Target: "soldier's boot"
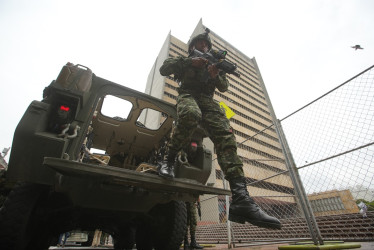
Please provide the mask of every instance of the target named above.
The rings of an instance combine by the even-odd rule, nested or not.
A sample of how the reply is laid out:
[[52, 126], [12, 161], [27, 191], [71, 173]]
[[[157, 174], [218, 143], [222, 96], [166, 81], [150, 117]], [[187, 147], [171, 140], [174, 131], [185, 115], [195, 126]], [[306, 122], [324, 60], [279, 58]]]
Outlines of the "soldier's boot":
[[248, 191], [246, 186], [245, 177], [236, 177], [229, 180], [231, 192], [232, 192], [232, 203], [230, 204], [229, 215], [229, 220], [235, 222], [243, 224], [246, 222], [248, 222], [259, 227], [269, 228], [274, 229], [281, 229], [281, 223], [277, 218], [270, 216], [263, 211], [254, 201], [249, 195]]
[[183, 243], [184, 247], [184, 250], [188, 250], [190, 245], [189, 246], [188, 238], [187, 234], [184, 238], [184, 245]]
[[173, 178], [175, 177], [174, 168], [176, 155], [177, 153], [175, 152], [170, 150], [168, 155], [167, 156], [165, 161], [161, 162], [161, 163], [158, 170], [158, 174], [163, 177], [169, 178]]
[[200, 245], [196, 242], [195, 236], [191, 236], [190, 249], [203, 249], [204, 247]]

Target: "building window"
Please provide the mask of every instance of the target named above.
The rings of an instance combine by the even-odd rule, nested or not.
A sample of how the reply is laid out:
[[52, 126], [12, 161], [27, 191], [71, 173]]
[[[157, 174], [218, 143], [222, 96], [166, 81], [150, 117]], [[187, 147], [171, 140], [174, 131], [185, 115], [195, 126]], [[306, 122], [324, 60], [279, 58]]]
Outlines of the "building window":
[[[225, 50], [229, 52], [229, 55], [233, 55], [230, 57], [232, 57], [234, 61], [241, 65], [248, 70], [252, 72], [256, 75], [257, 74], [255, 70], [251, 68], [255, 68], [253, 66], [244, 61], [240, 58], [237, 58], [233, 56], [236, 54], [234, 54], [228, 49], [221, 44], [215, 40], [213, 40], [213, 47], [218, 48], [216, 49], [221, 49]], [[257, 76], [253, 76], [256, 78], [257, 80]]]
[[175, 100], [177, 100], [177, 97], [165, 91], [164, 90], [164, 95], [169, 97]]
[[330, 198], [325, 198], [321, 199], [313, 200], [310, 201], [312, 208], [314, 212], [323, 212], [330, 211], [345, 210], [344, 204], [343, 203], [341, 199], [341, 197], [328, 197]]
[[171, 43], [171, 46], [177, 49], [182, 52], [182, 53], [187, 54], [187, 51], [181, 48], [175, 44], [173, 43]]
[[[237, 102], [231, 102], [235, 105], [238, 106], [247, 111], [270, 123], [272, 123], [272, 120], [258, 113], [253, 110], [248, 108], [248, 107]], [[226, 96], [217, 91], [215, 91], [215, 94], [220, 97], [224, 99], [229, 101], [230, 99]], [[267, 110], [259, 109], [262, 111], [266, 114], [270, 116], [270, 112], [266, 111]], [[256, 105], [251, 105], [253, 106], [257, 108], [259, 107]], [[249, 104], [254, 104], [252, 103], [248, 101]], [[237, 111], [235, 111], [239, 113], [241, 112]], [[245, 117], [244, 115], [243, 113], [243, 117]]]

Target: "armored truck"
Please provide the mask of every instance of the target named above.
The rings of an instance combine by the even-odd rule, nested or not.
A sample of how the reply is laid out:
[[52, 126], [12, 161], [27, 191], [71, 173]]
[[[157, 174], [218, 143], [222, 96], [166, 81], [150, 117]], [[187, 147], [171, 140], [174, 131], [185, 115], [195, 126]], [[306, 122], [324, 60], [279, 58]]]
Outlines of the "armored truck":
[[136, 243], [136, 249], [178, 249], [186, 232], [186, 201], [195, 202], [199, 195], [207, 194], [228, 195], [229, 191], [206, 184], [212, 168], [212, 152], [203, 146], [202, 141], [206, 134], [202, 129], [197, 129], [191, 138], [191, 146], [182, 150], [178, 157], [175, 179], [168, 179], [158, 176], [157, 167], [166, 154], [166, 145], [172, 132], [176, 111], [175, 106], [164, 101], [96, 76], [90, 69], [84, 66], [66, 63], [57, 78], [43, 90], [43, 100], [31, 102], [15, 130], [6, 179], [7, 183], [12, 189], [0, 211], [0, 249], [47, 249], [50, 245], [55, 244], [59, 234], [73, 230], [92, 231], [99, 229], [113, 236], [115, 249], [132, 249]]

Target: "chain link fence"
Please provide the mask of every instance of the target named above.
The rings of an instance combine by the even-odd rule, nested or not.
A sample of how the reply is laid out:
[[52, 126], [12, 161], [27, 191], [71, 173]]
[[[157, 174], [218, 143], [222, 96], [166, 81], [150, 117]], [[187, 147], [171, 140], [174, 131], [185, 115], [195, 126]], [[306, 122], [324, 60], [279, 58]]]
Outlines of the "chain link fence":
[[[264, 130], [255, 132], [250, 138], [242, 138], [237, 134], [239, 144], [238, 151], [243, 160], [248, 190], [258, 205], [269, 214], [280, 219], [283, 225], [281, 230], [262, 229], [248, 224], [231, 223], [227, 221], [227, 211], [229, 204], [229, 197], [221, 196], [201, 196], [201, 217], [198, 221], [197, 238], [200, 243], [226, 243], [234, 247], [239, 244], [261, 244], [290, 241], [311, 240], [316, 244], [322, 244], [326, 240], [374, 241], [374, 214], [373, 210], [374, 190], [374, 65], [366, 70], [286, 117], [271, 124]], [[214, 161], [215, 169], [209, 182], [228, 189], [228, 184], [224, 179], [215, 160]], [[247, 148], [246, 152], [240, 150]]]

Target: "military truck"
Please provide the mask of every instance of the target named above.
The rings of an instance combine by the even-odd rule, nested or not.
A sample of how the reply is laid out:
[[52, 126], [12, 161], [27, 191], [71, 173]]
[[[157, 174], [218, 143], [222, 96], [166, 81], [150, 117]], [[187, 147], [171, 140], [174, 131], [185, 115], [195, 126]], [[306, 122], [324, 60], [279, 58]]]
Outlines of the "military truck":
[[176, 111], [174, 106], [164, 101], [96, 76], [90, 69], [84, 66], [67, 63], [56, 78], [44, 89], [42, 101], [34, 101], [30, 104], [15, 130], [7, 175], [7, 183], [14, 185], [0, 212], [0, 249], [47, 249], [50, 245], [55, 244], [58, 234], [73, 230], [92, 231], [99, 229], [113, 236], [115, 249], [131, 249], [136, 244], [137, 249], [178, 249], [186, 231], [186, 201], [195, 201], [199, 195], [206, 194], [228, 195], [229, 191], [206, 184], [212, 168], [212, 152], [204, 147], [202, 141], [205, 135], [204, 130], [198, 129], [191, 138], [191, 146], [182, 150], [178, 158], [175, 179], [166, 179], [157, 175], [157, 166], [166, 153], [166, 145], [172, 132]]

